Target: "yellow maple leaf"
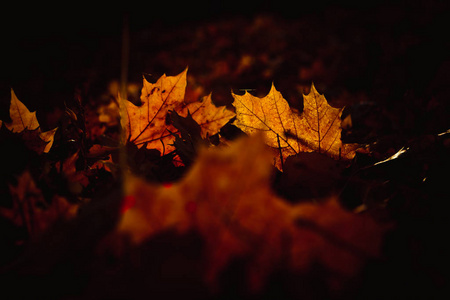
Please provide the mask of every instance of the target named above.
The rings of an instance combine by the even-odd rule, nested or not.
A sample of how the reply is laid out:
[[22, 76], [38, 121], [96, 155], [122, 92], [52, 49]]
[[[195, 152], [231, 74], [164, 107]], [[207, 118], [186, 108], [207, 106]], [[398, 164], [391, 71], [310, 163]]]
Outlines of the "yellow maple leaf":
[[136, 144], [139, 148], [146, 144], [148, 149], [158, 149], [163, 155], [176, 149], [171, 145], [174, 140], [173, 133], [178, 133], [178, 130], [172, 125], [168, 119], [168, 111], [175, 111], [180, 115], [186, 117], [189, 111], [192, 117], [201, 126], [201, 134], [203, 138], [216, 134], [235, 114], [224, 106], [216, 107], [212, 102], [211, 95], [206, 96], [201, 101], [188, 103], [185, 100], [186, 78], [187, 68], [183, 72], [175, 76], [166, 76], [165, 74], [158, 79], [156, 83], [150, 83], [144, 77], [141, 95], [142, 106], [137, 106], [130, 102], [122, 99], [119, 100], [121, 111], [121, 123], [124, 130], [126, 141]]
[[278, 92], [273, 84], [268, 95], [262, 98], [255, 97], [247, 92], [243, 95], [232, 94], [237, 117], [234, 124], [246, 133], [251, 134], [261, 131], [265, 133], [267, 144], [277, 152], [275, 165], [281, 170], [284, 160], [289, 156], [302, 152], [309, 152], [316, 151], [337, 159], [350, 159], [354, 157], [356, 145], [350, 144], [342, 144], [341, 139], [341, 115], [344, 108], [334, 108], [330, 106], [324, 96], [318, 93], [313, 83], [309, 94], [303, 96], [304, 102], [304, 108], [302, 113], [292, 109], [279, 91]]
[[[40, 125], [36, 116], [36, 112], [30, 112], [26, 106], [19, 100], [11, 88], [11, 98], [10, 111], [11, 123], [4, 123], [7, 128], [12, 132], [21, 134], [27, 146], [39, 153], [46, 153], [50, 151], [53, 143], [55, 133], [57, 128], [44, 132], [40, 131]], [[1, 126], [3, 122], [0, 125]]]

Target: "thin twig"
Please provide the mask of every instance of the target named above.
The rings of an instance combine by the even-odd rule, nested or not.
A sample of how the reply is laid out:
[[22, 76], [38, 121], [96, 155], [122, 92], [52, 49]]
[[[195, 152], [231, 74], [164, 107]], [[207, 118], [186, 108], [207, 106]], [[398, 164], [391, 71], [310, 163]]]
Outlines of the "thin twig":
[[[121, 70], [120, 83], [120, 97], [127, 100], [127, 81], [128, 77], [129, 57], [129, 19], [128, 13], [125, 12], [123, 15], [122, 34]], [[119, 162], [120, 170], [124, 171], [127, 164], [127, 157], [126, 148], [124, 144], [119, 151]], [[125, 128], [121, 128], [122, 141], [125, 141]]]

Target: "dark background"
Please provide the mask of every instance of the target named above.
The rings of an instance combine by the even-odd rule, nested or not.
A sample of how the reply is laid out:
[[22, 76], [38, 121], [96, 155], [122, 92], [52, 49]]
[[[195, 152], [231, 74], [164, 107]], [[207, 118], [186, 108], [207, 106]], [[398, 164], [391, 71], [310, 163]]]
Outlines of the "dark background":
[[[76, 88], [88, 87], [91, 94], [99, 94], [109, 80], [120, 78], [121, 40], [124, 16], [129, 18], [130, 41], [129, 80], [139, 81], [143, 73], [162, 74], [177, 74], [188, 64], [194, 76], [202, 67], [189, 59], [196, 54], [177, 53], [177, 40], [183, 32], [193, 32], [200, 27], [235, 18], [252, 19], [261, 14], [270, 15], [288, 24], [298, 22], [309, 25], [310, 33], [298, 32], [309, 38], [292, 42], [277, 55], [290, 59], [288, 54], [297, 49], [306, 50], [310, 55], [305, 64], [312, 64], [322, 45], [315, 40], [336, 40], [347, 48], [334, 55], [328, 55], [329, 64], [339, 61], [333, 79], [323, 77], [311, 78], [333, 97], [333, 92], [343, 88], [352, 93], [365, 92], [372, 102], [381, 99], [398, 100], [408, 91], [413, 90], [416, 95], [435, 97], [441, 103], [446, 102], [448, 91], [450, 40], [448, 32], [450, 15], [446, 1], [366, 1], [357, 5], [349, 1], [301, 1], [297, 3], [290, 1], [188, 1], [177, 3], [159, 1], [111, 3], [93, 2], [15, 4], [2, 11], [2, 73], [0, 92], [2, 119], [8, 118], [4, 108], [9, 104], [10, 88], [14, 88], [19, 98], [33, 110], [50, 111], [56, 106], [61, 107], [66, 99], [72, 98]], [[288, 87], [298, 83], [297, 74], [300, 66], [296, 60], [285, 62], [271, 80]], [[168, 52], [168, 60], [174, 60], [185, 55], [185, 66], [167, 67], [164, 62], [156, 63], [149, 58], [162, 51]], [[246, 81], [246, 77], [234, 78], [235, 82], [223, 82], [223, 90], [245, 86], [261, 80], [255, 74], [253, 81]], [[284, 25], [281, 30], [289, 31], [289, 25]], [[212, 39], [210, 43], [212, 49], [216, 41]], [[295, 36], [296, 32], [289, 32], [288, 36]], [[142, 43], [142, 35], [148, 39]]]

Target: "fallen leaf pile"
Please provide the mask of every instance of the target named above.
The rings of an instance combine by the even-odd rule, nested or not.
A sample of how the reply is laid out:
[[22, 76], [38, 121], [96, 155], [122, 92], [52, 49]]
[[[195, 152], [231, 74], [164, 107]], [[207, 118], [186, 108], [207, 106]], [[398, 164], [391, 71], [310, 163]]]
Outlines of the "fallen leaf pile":
[[[0, 267], [1, 281], [7, 284], [21, 279], [30, 289], [14, 291], [16, 298], [44, 297], [60, 299], [91, 299], [165, 297], [168, 292], [191, 299], [263, 299], [269, 295], [284, 299], [304, 299], [367, 298], [369, 291], [377, 298], [384, 293], [372, 289], [387, 285], [397, 274], [392, 269], [414, 274], [425, 271], [410, 264], [402, 253], [384, 249], [404, 240], [388, 236], [417, 215], [427, 225], [433, 216], [423, 209], [424, 203], [445, 199], [442, 178], [435, 175], [448, 166], [449, 132], [417, 137], [401, 147], [381, 151], [382, 143], [373, 143], [357, 153], [358, 143], [345, 143], [342, 116], [344, 108], [331, 107], [312, 84], [309, 94], [303, 96], [303, 111], [294, 110], [273, 85], [267, 95], [261, 98], [247, 92], [243, 95], [232, 93], [233, 107], [215, 106], [211, 94], [196, 102], [186, 96], [187, 69], [175, 76], [162, 76], [153, 83], [144, 78], [139, 105], [117, 96], [105, 108], [88, 111], [79, 97], [65, 105], [58, 128], [42, 133], [36, 117], [11, 91], [10, 123], [1, 122], [0, 138], [3, 148], [0, 191], [6, 196], [0, 202], [1, 230], [8, 232], [2, 247], [13, 253]], [[345, 125], [350, 131], [359, 122], [349, 111]], [[426, 247], [428, 237], [404, 242]], [[442, 272], [434, 266], [436, 282], [440, 282]], [[52, 285], [64, 286], [64, 292], [53, 290]], [[383, 276], [370, 271], [378, 267]], [[419, 262], [419, 267], [426, 269], [427, 262]], [[251, 62], [242, 61], [241, 69]], [[77, 279], [75, 291], [70, 288]]]
[[0, 215], [12, 221], [17, 226], [21, 226], [25, 227], [29, 235], [34, 237], [42, 233], [57, 221], [64, 220], [68, 220], [76, 216], [78, 205], [70, 204], [65, 198], [58, 196], [53, 197], [49, 204], [45, 199], [41, 191], [37, 186], [29, 172], [25, 171], [18, 179], [17, 186], [10, 186], [10, 190], [13, 197], [13, 207], [10, 209], [0, 207]]

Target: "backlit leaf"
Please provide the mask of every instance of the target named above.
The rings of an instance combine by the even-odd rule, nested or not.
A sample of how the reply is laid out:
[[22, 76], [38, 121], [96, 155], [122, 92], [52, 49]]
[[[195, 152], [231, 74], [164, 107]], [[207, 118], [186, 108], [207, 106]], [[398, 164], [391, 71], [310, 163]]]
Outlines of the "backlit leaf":
[[302, 152], [309, 152], [316, 151], [337, 159], [351, 159], [355, 154], [356, 145], [344, 145], [341, 141], [341, 115], [344, 108], [334, 108], [330, 106], [323, 95], [319, 94], [312, 84], [310, 94], [304, 96], [304, 108], [302, 113], [292, 109], [279, 91], [272, 85], [268, 95], [262, 98], [255, 97], [247, 92], [243, 95], [233, 94], [237, 117], [234, 124], [248, 134], [253, 134], [260, 131], [265, 133], [267, 144], [276, 151], [276, 165], [281, 171], [283, 163], [287, 157]]
[[27, 146], [38, 153], [45, 153], [49, 152], [52, 146], [57, 127], [44, 133], [40, 130], [40, 126], [36, 116], [36, 112], [30, 112], [26, 106], [19, 100], [11, 88], [11, 97], [10, 112], [11, 122], [9, 123], [4, 122], [0, 123], [0, 127], [4, 123], [6, 127], [12, 132], [21, 134], [24, 141]]
[[36, 112], [31, 113], [23, 103], [19, 101], [13, 90], [11, 88], [11, 98], [10, 111], [11, 123], [5, 123], [6, 127], [11, 131], [15, 133], [19, 133], [25, 130], [34, 130], [40, 126], [36, 117]]
[[185, 99], [186, 79], [187, 69], [175, 76], [166, 76], [165, 74], [158, 79], [156, 83], [151, 83], [144, 79], [141, 95], [142, 106], [137, 106], [130, 102], [120, 99], [121, 112], [121, 121], [125, 136], [126, 141], [133, 143], [140, 148], [145, 144], [148, 149], [158, 149], [162, 154], [166, 154], [174, 150], [173, 144], [174, 138], [173, 133], [178, 133], [178, 130], [170, 123], [170, 119], [168, 115], [169, 111], [174, 111], [185, 118], [189, 111], [193, 119], [201, 126], [201, 134], [204, 138], [216, 134], [235, 114], [224, 107], [217, 107], [212, 103], [211, 94], [205, 97], [200, 101], [187, 103]]

